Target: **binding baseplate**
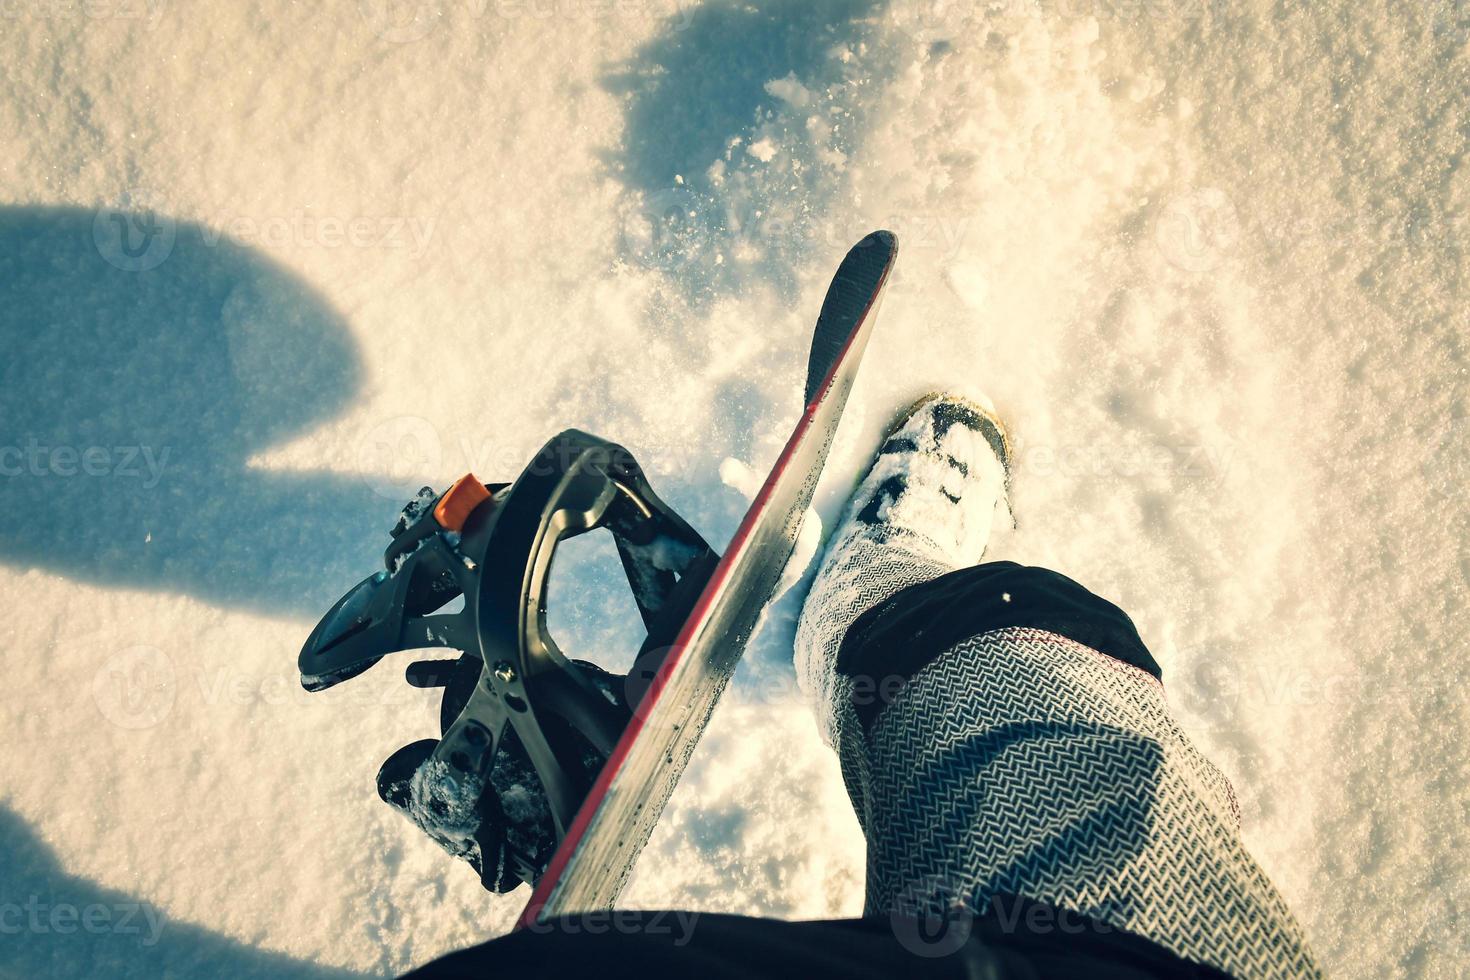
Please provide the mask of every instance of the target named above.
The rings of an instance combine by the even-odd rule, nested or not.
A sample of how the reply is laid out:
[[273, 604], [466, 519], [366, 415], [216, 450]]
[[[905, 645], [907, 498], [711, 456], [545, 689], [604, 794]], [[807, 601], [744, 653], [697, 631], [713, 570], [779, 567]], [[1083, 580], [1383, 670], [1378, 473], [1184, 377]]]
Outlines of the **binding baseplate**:
[[[417, 662], [407, 667], [407, 682], [417, 687], [443, 687], [439, 738], [415, 742], [393, 754], [378, 773], [379, 793], [449, 851], [471, 862], [489, 890], [505, 891], [538, 878], [636, 707], [638, 698], [720, 559], [697, 532], [654, 494], [633, 456], [623, 447], [577, 430], [566, 430], [547, 442], [513, 484], [484, 484], [469, 474], [440, 496], [426, 487], [403, 510], [384, 556], [385, 568], [362, 582], [335, 604], [310, 635], [298, 658], [302, 685], [318, 692], [360, 674], [391, 652], [441, 647], [460, 652], [458, 660]], [[620, 677], [564, 655], [547, 631], [546, 592], [553, 557], [560, 542], [599, 528], [610, 530], [647, 632], [632, 675]], [[462, 595], [462, 609], [447, 610]]]

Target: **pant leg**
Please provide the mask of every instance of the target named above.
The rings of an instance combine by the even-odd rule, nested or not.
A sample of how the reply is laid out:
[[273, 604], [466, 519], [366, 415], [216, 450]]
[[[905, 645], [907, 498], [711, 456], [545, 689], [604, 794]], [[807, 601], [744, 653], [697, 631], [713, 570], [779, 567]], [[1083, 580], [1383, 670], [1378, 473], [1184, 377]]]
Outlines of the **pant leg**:
[[1198, 752], [1169, 716], [1157, 667], [1124, 613], [1056, 573], [999, 563], [956, 571], [926, 583], [891, 591], [847, 629], [832, 663], [832, 725], [846, 783], [869, 842], [866, 913], [916, 912], [957, 902], [982, 915], [1013, 895], [1082, 913], [1242, 978], [1317, 976], [1302, 933], [1283, 900], [1240, 841], [1238, 812], [1228, 780]]

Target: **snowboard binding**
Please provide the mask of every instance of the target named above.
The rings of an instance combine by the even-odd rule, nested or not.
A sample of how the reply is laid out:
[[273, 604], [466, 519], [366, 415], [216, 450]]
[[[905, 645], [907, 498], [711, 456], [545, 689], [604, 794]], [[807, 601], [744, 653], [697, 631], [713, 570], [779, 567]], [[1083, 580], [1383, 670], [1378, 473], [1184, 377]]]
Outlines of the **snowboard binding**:
[[[378, 773], [378, 793], [448, 851], [474, 865], [486, 890], [505, 892], [539, 878], [631, 716], [720, 558], [694, 529], [655, 495], [632, 455], [621, 446], [573, 429], [549, 440], [513, 484], [485, 484], [468, 474], [441, 495], [426, 487], [403, 509], [384, 555], [385, 568], [361, 582], [334, 605], [309, 636], [298, 658], [302, 684], [309, 691], [324, 690], [364, 672], [392, 652], [441, 647], [460, 652], [457, 660], [418, 661], [408, 666], [405, 679], [416, 688], [443, 688], [439, 738], [413, 742], [390, 756]], [[564, 655], [546, 629], [546, 588], [555, 551], [562, 541], [601, 528], [609, 529], [648, 634], [630, 675], [618, 676]]]

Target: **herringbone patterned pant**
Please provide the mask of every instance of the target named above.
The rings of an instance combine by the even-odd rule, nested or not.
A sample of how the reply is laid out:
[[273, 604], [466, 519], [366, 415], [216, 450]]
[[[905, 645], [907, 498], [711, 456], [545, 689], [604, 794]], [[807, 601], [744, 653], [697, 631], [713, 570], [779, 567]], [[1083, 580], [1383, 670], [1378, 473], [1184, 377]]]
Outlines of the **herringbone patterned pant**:
[[1209, 964], [1240, 978], [1299, 978], [1319, 975], [1299, 927], [1280, 895], [1240, 842], [1238, 810], [1229, 783], [1173, 722], [1155, 677], [1055, 633], [1029, 628], [999, 629], [969, 638], [941, 654], [901, 686], [864, 732], [852, 698], [881, 695], [883, 678], [871, 678], [867, 694], [835, 669], [836, 653], [848, 625], [871, 604], [950, 569], [911, 542], [869, 533], [843, 543], [843, 552], [818, 577], [798, 631], [798, 665], [804, 684], [817, 700], [821, 727], [839, 753], [846, 785], [866, 834], [868, 848], [866, 914], [919, 913], [960, 905], [974, 913], [1000, 912], [1009, 897], [1025, 897], [1151, 939], [1189, 960]]
[[868, 840], [867, 914], [924, 910], [922, 906], [957, 900], [973, 911], [987, 909], [1002, 896], [1025, 896], [1145, 936], [1185, 957], [1245, 978], [1308, 977], [1318, 975], [1298, 926], [1278, 893], [1241, 844], [1235, 803], [1228, 781], [1191, 744], [1166, 711], [1161, 687], [1151, 676], [1055, 634], [1029, 629], [1008, 629], [977, 636], [958, 645], [916, 675], [864, 734], [849, 705], [839, 712], [839, 752], [847, 784]]

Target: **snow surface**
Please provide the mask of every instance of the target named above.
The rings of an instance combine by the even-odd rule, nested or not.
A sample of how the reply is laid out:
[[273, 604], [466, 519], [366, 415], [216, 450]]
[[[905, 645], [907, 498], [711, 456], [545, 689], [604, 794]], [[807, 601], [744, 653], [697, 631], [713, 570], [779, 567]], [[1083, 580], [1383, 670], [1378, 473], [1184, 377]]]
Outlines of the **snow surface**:
[[[1125, 606], [1160, 660], [1183, 723], [1236, 781], [1250, 844], [1299, 912], [1325, 964], [1340, 976], [1460, 976], [1470, 958], [1470, 709], [1464, 686], [1467, 573], [1466, 281], [1469, 24], [1460, 2], [1066, 0], [975, 4], [590, 0], [176, 4], [161, 0], [14, 0], [0, 7], [0, 465], [4, 696], [0, 700], [0, 971], [12, 976], [383, 976], [507, 929], [525, 895], [485, 897], [472, 874], [376, 799], [372, 776], [391, 750], [435, 731], [435, 704], [387, 665], [322, 695], [299, 691], [294, 656], [316, 617], [377, 563], [398, 509], [426, 481], [442, 488], [466, 469], [507, 480], [542, 439], [571, 424], [619, 439], [650, 467], [658, 492], [722, 543], [744, 506], [718, 475], [726, 457], [764, 469], [796, 413], [810, 320], [842, 249], [878, 225], [898, 231], [905, 249], [819, 507], [830, 519], [887, 418], [926, 389], [964, 382], [987, 391], [1017, 436], [1016, 529], [998, 536], [992, 555], [1055, 566]], [[635, 874], [628, 903], [799, 917], [856, 913], [861, 902], [863, 846], [835, 767], [790, 679], [791, 597], [777, 606]], [[616, 563], [590, 546], [557, 574], [565, 645], [616, 662], [637, 632], [631, 602], [596, 580]]]

